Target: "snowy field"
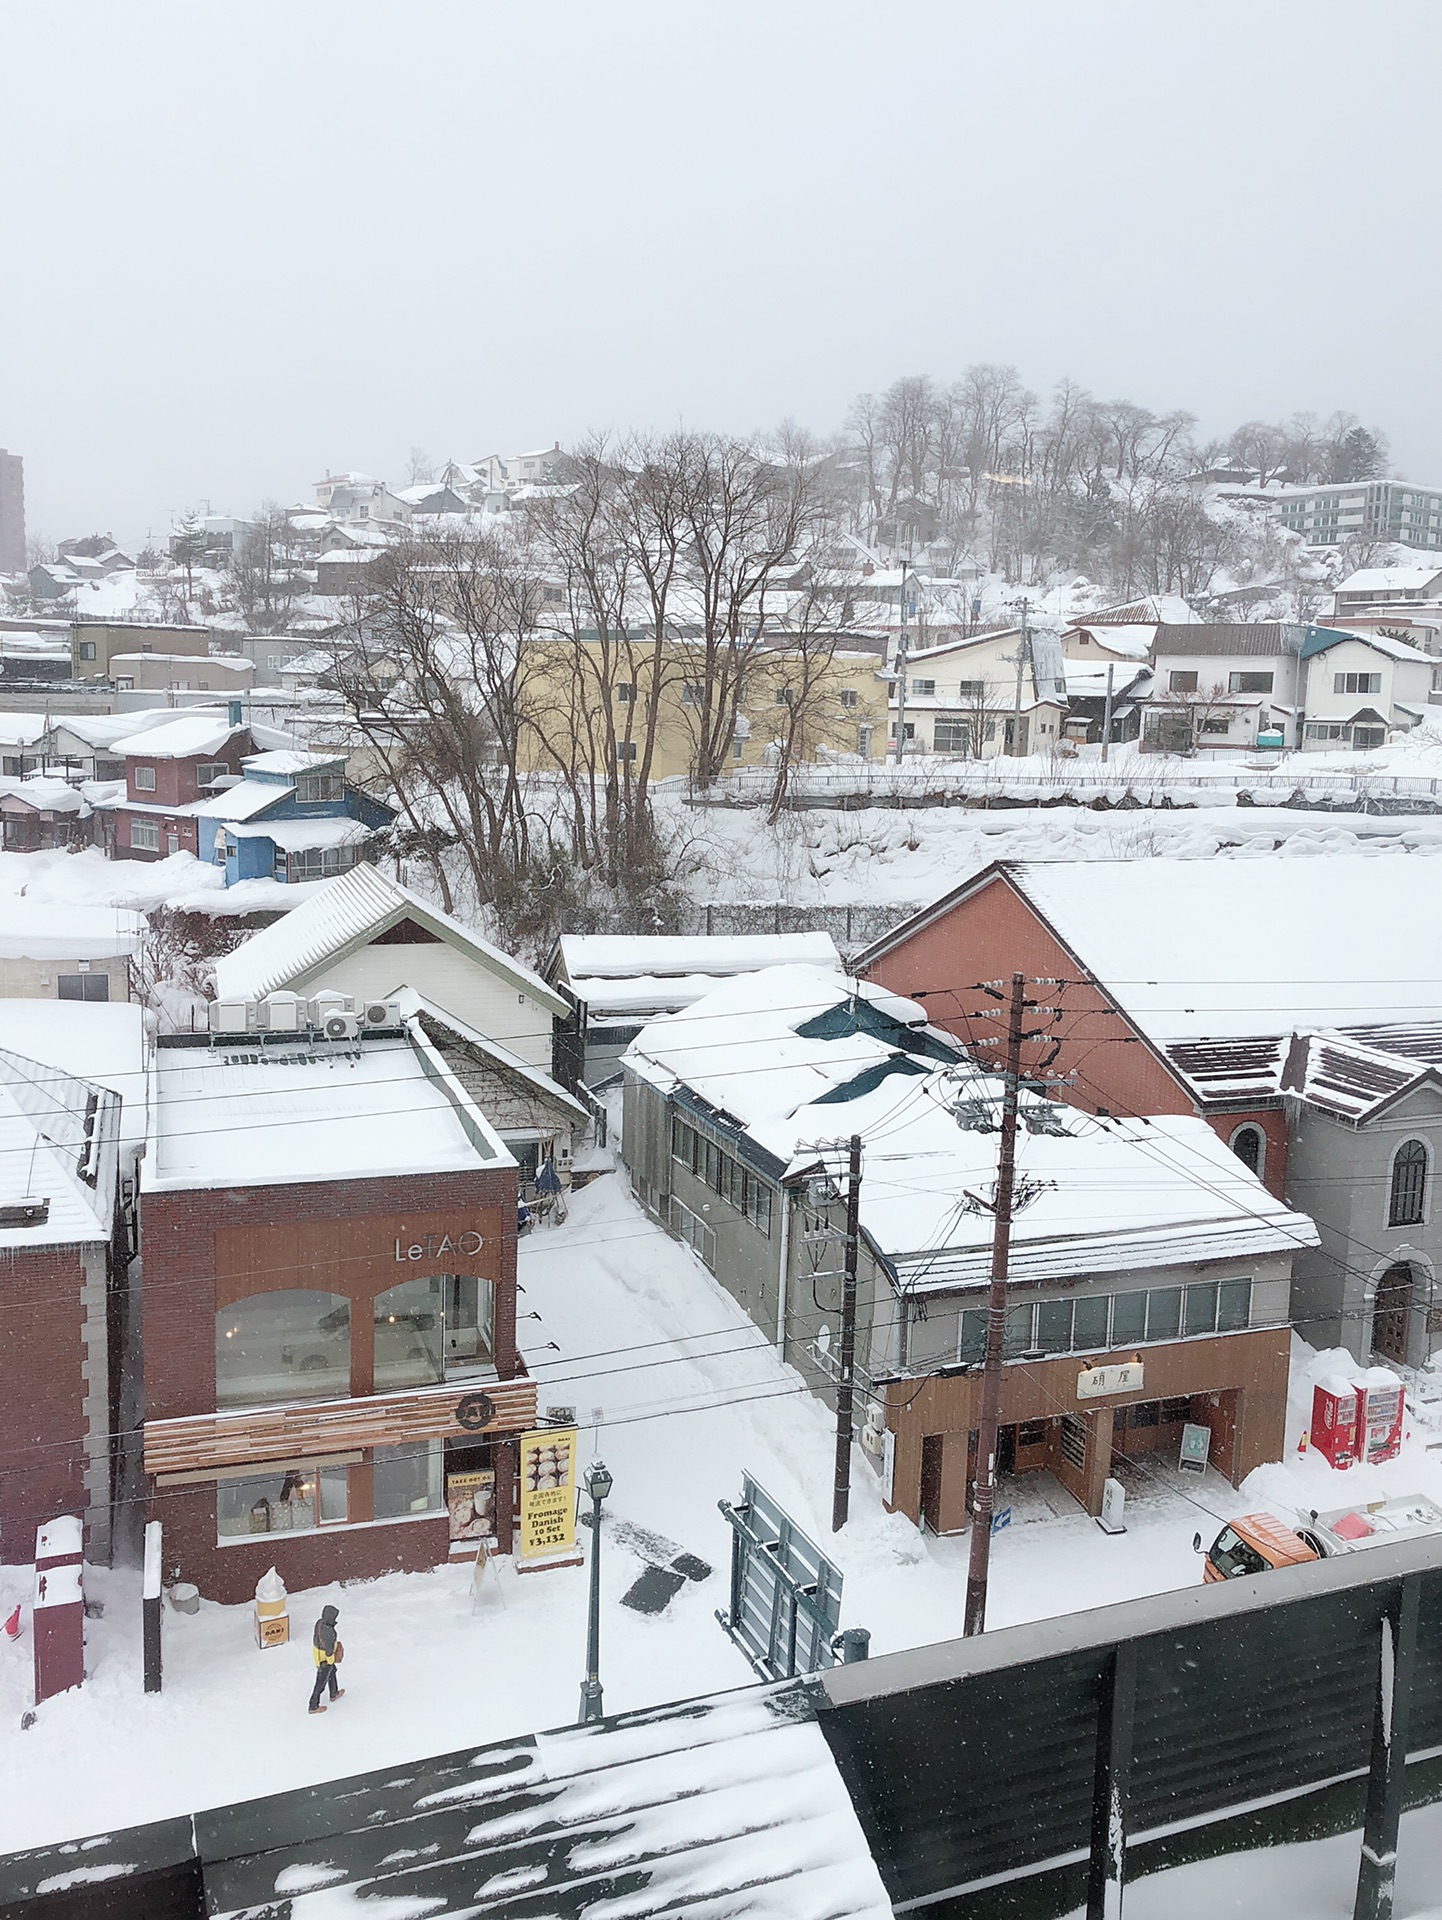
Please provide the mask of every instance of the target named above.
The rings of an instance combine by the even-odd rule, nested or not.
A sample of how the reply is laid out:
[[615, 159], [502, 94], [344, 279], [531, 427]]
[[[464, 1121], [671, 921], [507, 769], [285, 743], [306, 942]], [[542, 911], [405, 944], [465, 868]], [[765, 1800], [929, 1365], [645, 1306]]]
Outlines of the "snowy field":
[[[292, 1605], [292, 1644], [263, 1654], [254, 1647], [249, 1609], [204, 1604], [196, 1617], [165, 1612], [165, 1692], [142, 1694], [139, 1579], [131, 1570], [94, 1571], [88, 1589], [106, 1608], [88, 1627], [89, 1680], [82, 1691], [46, 1703], [33, 1729], [19, 1730], [32, 1679], [28, 1622], [19, 1644], [0, 1643], [0, 1850], [36, 1845], [571, 1722], [577, 1710], [585, 1640], [586, 1573], [580, 1568], [523, 1575], [493, 1563], [474, 1608], [466, 1565], [300, 1594]], [[738, 1495], [742, 1470], [750, 1470], [844, 1569], [843, 1624], [869, 1626], [877, 1654], [960, 1633], [968, 1541], [927, 1539], [881, 1507], [878, 1483], [857, 1449], [851, 1523], [837, 1540], [828, 1531], [834, 1433], [827, 1414], [693, 1257], [645, 1219], [616, 1175], [580, 1193], [565, 1227], [537, 1230], [521, 1248], [521, 1336], [548, 1401], [575, 1402], [590, 1456], [592, 1410], [599, 1407], [599, 1449], [616, 1478], [603, 1537], [603, 1678], [607, 1710], [618, 1711], [749, 1683], [750, 1669], [713, 1618], [725, 1601], [729, 1534], [715, 1502]], [[995, 1541], [989, 1625], [996, 1627], [1196, 1583], [1201, 1574], [1190, 1539], [1251, 1506], [1333, 1505], [1372, 1490], [1442, 1492], [1442, 1470], [1420, 1431], [1396, 1466], [1336, 1476], [1315, 1456], [1294, 1462], [1309, 1389], [1299, 1368], [1287, 1466], [1264, 1467], [1240, 1493], [1214, 1474], [1183, 1488], [1166, 1464], [1130, 1476], [1127, 1534], [1110, 1539], [1041, 1475], [1003, 1492], [1014, 1519]], [[686, 1585], [662, 1614], [648, 1618], [620, 1604], [642, 1567], [646, 1531], [704, 1558], [713, 1576]], [[310, 1623], [328, 1600], [340, 1605], [347, 1697], [323, 1718], [307, 1718]], [[22, 1570], [0, 1569], [4, 1610], [30, 1593]]]

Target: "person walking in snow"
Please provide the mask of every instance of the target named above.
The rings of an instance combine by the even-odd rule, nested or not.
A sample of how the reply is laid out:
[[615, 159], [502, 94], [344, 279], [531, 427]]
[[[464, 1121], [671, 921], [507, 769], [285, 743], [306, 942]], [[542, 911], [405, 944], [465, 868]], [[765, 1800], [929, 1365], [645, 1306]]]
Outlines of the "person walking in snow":
[[333, 1604], [323, 1608], [313, 1632], [313, 1650], [316, 1667], [316, 1675], [308, 1709], [311, 1714], [326, 1712], [321, 1696], [328, 1686], [331, 1701], [343, 1697], [345, 1689], [338, 1686], [337, 1668], [344, 1655], [344, 1649], [335, 1629], [339, 1611]]

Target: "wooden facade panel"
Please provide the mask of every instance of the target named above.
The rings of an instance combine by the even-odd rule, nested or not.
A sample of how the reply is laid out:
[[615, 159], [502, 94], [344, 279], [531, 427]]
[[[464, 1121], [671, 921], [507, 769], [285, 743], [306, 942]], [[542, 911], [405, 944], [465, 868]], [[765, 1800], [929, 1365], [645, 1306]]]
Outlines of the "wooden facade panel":
[[[458, 1438], [525, 1431], [536, 1422], [537, 1387], [532, 1379], [474, 1381], [392, 1395], [146, 1422], [144, 1433], [144, 1463], [147, 1474], [166, 1475], [293, 1459], [440, 1437]], [[492, 1403], [493, 1417], [473, 1426], [474, 1402], [481, 1393]]]
[[[1117, 1410], [1137, 1403], [1184, 1397], [1192, 1401], [1193, 1417], [1213, 1426], [1219, 1437], [1214, 1463], [1237, 1485], [1254, 1467], [1282, 1456], [1291, 1329], [1285, 1326], [1138, 1348], [1144, 1364], [1144, 1385], [1139, 1392], [1080, 1401], [1075, 1390], [1082, 1363], [1075, 1354], [1042, 1361], [1008, 1362], [1004, 1368], [1000, 1422], [1005, 1426], [1074, 1414], [1088, 1418], [1089, 1429], [1097, 1429], [1096, 1415], [1106, 1409], [1107, 1436]], [[983, 1376], [981, 1372], [895, 1381], [887, 1386], [887, 1423], [895, 1436], [892, 1505], [915, 1520], [919, 1518], [923, 1449], [927, 1436], [965, 1434], [979, 1425]], [[1058, 1474], [1084, 1504], [1098, 1503], [1105, 1468], [1088, 1465], [1075, 1484]], [[942, 1499], [953, 1526], [956, 1509], [954, 1493], [948, 1488]], [[947, 1465], [962, 1457], [959, 1449], [946, 1453]]]

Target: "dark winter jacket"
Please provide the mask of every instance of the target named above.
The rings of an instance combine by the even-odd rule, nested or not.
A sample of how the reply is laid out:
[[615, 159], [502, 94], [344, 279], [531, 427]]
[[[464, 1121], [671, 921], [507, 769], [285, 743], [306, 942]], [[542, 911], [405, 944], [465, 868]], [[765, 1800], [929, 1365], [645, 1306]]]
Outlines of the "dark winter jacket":
[[313, 1645], [317, 1665], [334, 1661], [337, 1644], [336, 1624], [339, 1610], [331, 1604], [323, 1608], [320, 1619], [316, 1622], [313, 1634]]

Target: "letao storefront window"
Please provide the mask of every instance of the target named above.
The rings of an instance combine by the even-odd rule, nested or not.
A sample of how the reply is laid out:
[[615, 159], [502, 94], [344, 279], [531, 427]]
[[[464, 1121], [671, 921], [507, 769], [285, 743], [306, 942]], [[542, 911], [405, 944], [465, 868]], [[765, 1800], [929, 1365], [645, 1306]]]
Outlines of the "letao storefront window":
[[350, 1390], [350, 1305], [344, 1297], [318, 1291], [286, 1290], [254, 1294], [219, 1310], [216, 1316], [216, 1404], [219, 1409], [297, 1400], [347, 1397]]

